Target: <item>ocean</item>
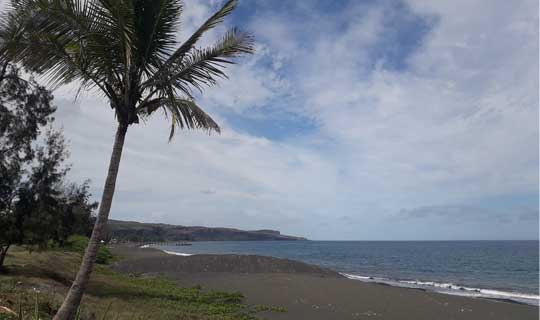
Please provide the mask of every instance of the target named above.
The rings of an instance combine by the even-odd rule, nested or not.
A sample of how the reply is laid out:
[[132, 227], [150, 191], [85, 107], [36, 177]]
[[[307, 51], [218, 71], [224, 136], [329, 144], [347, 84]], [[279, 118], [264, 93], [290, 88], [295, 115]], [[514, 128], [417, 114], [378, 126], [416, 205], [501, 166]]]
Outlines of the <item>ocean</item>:
[[352, 279], [369, 282], [378, 282], [401, 287], [421, 288], [448, 294], [512, 300], [516, 302], [539, 305], [539, 241], [533, 241], [228, 241], [216, 242], [193, 242], [191, 246], [158, 246], [167, 253], [187, 255], [196, 254], [255, 254], [296, 260], [333, 269]]

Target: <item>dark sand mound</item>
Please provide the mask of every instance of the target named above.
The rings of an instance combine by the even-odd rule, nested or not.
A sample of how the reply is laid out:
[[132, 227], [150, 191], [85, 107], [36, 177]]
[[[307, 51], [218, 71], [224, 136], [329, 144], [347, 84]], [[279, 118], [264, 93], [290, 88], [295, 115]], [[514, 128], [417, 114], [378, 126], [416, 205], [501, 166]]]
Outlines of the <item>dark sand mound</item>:
[[205, 255], [181, 256], [169, 255], [154, 249], [125, 248], [121, 253], [116, 248], [114, 251], [125, 256], [129, 256], [129, 259], [122, 260], [115, 265], [115, 269], [122, 272], [129, 273], [162, 273], [166, 274], [175, 273], [235, 273], [239, 274], [248, 273], [300, 273], [309, 274], [327, 277], [342, 277], [338, 272], [296, 261], [271, 257], [252, 255], [236, 255], [232, 254], [220, 255]]

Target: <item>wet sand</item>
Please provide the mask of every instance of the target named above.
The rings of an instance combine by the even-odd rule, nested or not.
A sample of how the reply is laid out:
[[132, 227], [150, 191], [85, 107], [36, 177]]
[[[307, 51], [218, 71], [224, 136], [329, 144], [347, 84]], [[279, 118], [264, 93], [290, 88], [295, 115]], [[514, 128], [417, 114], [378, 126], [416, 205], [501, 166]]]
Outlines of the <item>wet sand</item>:
[[163, 274], [174, 279], [182, 286], [201, 285], [205, 290], [239, 291], [245, 295], [247, 303], [284, 307], [288, 311], [261, 313], [264, 319], [326, 319], [379, 319], [386, 320], [409, 319], [413, 320], [488, 319], [528, 320], [539, 319], [539, 307], [507, 302], [446, 295], [415, 289], [399, 288], [391, 286], [346, 279], [334, 271], [290, 260], [256, 256], [228, 255], [197, 255], [188, 257], [168, 255], [158, 250], [118, 247], [112, 252], [126, 257], [114, 267], [121, 272], [144, 274]]

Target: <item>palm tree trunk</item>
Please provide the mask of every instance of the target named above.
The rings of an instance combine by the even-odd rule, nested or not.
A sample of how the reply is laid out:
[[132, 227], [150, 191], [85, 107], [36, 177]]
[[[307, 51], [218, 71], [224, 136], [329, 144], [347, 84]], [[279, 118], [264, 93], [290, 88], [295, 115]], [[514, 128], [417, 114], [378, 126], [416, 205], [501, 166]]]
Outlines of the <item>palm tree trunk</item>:
[[5, 256], [7, 255], [7, 251], [8, 251], [11, 244], [6, 244], [8, 245], [2, 246], [0, 248], [0, 271], [2, 271], [4, 267], [3, 264], [4, 264]]
[[128, 126], [124, 124], [119, 124], [116, 135], [106, 180], [98, 214], [89, 243], [86, 249], [80, 268], [74, 281], [57, 314], [54, 316], [53, 320], [70, 320], [74, 319], [93, 269], [103, 232], [107, 223], [115, 188], [124, 141]]

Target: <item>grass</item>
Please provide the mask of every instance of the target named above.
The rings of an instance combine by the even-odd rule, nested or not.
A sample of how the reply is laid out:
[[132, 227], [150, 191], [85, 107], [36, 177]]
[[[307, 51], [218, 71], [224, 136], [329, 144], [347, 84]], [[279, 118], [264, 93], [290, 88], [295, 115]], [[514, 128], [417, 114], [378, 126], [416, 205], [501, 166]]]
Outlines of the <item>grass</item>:
[[[263, 311], [272, 311], [283, 312], [281, 308], [247, 305], [242, 303], [243, 296], [239, 293], [215, 292], [206, 292], [199, 286], [191, 288], [179, 288], [173, 281], [160, 277], [147, 278], [139, 276], [120, 274], [103, 265], [96, 265], [80, 309], [79, 319], [119, 319], [203, 319], [222, 320], [237, 319], [242, 320], [257, 319], [256, 314]], [[14, 311], [17, 315], [0, 312], [0, 320], [9, 319], [51, 319], [58, 308], [78, 268], [81, 258], [81, 253], [58, 250], [52, 250], [29, 253], [21, 248], [14, 247], [8, 254], [6, 261], [7, 273], [0, 274], [0, 307], [6, 307]]]

